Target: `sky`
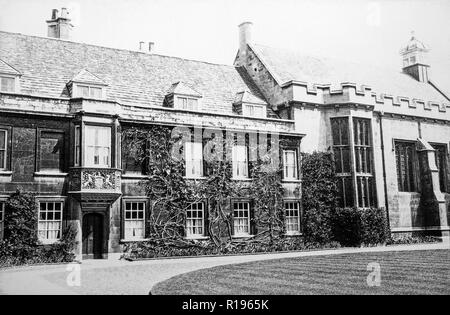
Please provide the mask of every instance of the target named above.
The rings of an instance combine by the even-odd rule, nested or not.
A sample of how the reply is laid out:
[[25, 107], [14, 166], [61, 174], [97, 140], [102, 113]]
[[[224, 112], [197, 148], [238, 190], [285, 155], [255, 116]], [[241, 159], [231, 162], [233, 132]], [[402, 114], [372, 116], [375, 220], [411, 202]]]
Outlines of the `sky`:
[[72, 40], [103, 46], [133, 50], [138, 49], [140, 41], [155, 42], [154, 52], [159, 54], [232, 65], [238, 48], [238, 25], [245, 20], [253, 22], [253, 41], [260, 44], [293, 50], [308, 54], [374, 64], [399, 70], [401, 66], [400, 49], [406, 45], [413, 30], [418, 39], [431, 49], [429, 56], [431, 77], [445, 90], [450, 91], [450, 0], [444, 0], [236, 0], [27, 0], [0, 0], [0, 30], [46, 37], [47, 31], [45, 20], [50, 18], [52, 8], [68, 7], [74, 26]]

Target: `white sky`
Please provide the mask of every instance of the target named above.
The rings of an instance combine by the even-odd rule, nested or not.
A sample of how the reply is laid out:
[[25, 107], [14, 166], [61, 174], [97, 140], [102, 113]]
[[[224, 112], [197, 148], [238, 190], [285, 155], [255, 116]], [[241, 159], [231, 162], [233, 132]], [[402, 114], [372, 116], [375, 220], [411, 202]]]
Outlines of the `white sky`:
[[444, 89], [450, 91], [450, 0], [324, 0], [320, 1], [300, 0], [79, 0], [0, 0], [0, 30], [34, 35], [46, 36], [47, 29], [45, 20], [50, 18], [52, 8], [70, 7], [75, 26], [73, 33], [73, 41], [126, 49], [137, 49], [139, 41], [155, 41], [155, 53], [225, 64], [232, 64], [238, 48], [238, 24], [248, 20], [254, 23], [253, 36], [254, 42], [271, 46], [296, 50], [307, 53], [382, 65], [401, 70], [399, 51], [408, 41], [414, 29], [417, 38], [425, 43], [430, 49], [431, 78], [435, 79]]

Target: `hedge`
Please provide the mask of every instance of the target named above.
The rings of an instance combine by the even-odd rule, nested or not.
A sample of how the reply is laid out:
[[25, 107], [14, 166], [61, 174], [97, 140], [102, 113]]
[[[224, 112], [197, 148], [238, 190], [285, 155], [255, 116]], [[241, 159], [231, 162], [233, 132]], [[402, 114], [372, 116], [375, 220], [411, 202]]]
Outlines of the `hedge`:
[[388, 225], [387, 227], [386, 213], [384, 209], [372, 208], [363, 209], [359, 208], [336, 208], [332, 216], [334, 239], [344, 246], [359, 246], [363, 245], [368, 246], [372, 246], [382, 244], [386, 244], [389, 238]]

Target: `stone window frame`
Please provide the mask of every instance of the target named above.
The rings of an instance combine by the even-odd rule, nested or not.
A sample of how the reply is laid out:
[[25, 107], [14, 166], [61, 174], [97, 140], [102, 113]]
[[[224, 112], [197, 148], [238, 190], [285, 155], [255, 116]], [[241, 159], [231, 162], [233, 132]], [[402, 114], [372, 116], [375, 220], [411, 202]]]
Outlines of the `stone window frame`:
[[[202, 201], [198, 202], [192, 202], [186, 210], [185, 227], [185, 234], [187, 239], [201, 239], [205, 238], [206, 234], [206, 202]], [[188, 220], [192, 220], [193, 219], [189, 217], [189, 211], [197, 211], [197, 212], [201, 211], [202, 215], [201, 220], [202, 224], [192, 225], [192, 227], [197, 228], [201, 227], [202, 229], [202, 233], [200, 234], [191, 234], [187, 232], [189, 231], [188, 224]], [[192, 209], [192, 207], [195, 203], [198, 207], [198, 205], [202, 205], [200, 211], [197, 207], [197, 209]], [[196, 217], [197, 219], [198, 221], [198, 217]]]
[[[374, 155], [372, 118], [351, 115], [343, 115], [341, 116], [335, 116], [330, 118], [330, 125], [333, 126], [333, 120], [341, 120], [345, 119], [347, 123], [347, 144], [335, 144], [334, 139], [333, 128], [330, 128], [331, 134], [333, 153], [336, 162], [336, 153], [334, 149], [344, 147], [349, 149], [349, 172], [343, 172], [335, 174], [342, 179], [344, 196], [343, 203], [339, 206], [344, 207], [351, 207], [355, 206], [359, 208], [368, 208], [377, 206], [376, 177], [374, 166]], [[368, 137], [371, 149], [370, 159], [371, 163], [371, 174], [357, 172], [355, 148], [361, 146], [355, 142], [355, 120], [366, 120], [370, 122], [370, 132], [367, 128], [367, 137]], [[363, 187], [362, 183], [357, 180], [362, 177], [366, 178], [370, 175], [372, 179], [370, 188], [368, 183], [367, 188], [372, 190], [372, 205], [370, 201], [370, 196], [368, 196], [368, 204], [366, 204], [359, 199], [359, 192]], [[350, 192], [351, 196], [345, 195], [346, 187], [351, 182]], [[341, 165], [343, 171], [344, 169], [344, 159], [341, 159]], [[348, 202], [345, 197], [350, 197], [353, 199]], [[342, 149], [340, 153], [342, 157]]]
[[2, 124], [1, 126], [0, 124], [0, 130], [5, 130], [6, 132], [6, 139], [5, 143], [6, 147], [5, 158], [5, 167], [3, 168], [0, 167], [0, 176], [3, 174], [9, 175], [11, 172], [11, 168], [12, 158], [11, 160], [12, 152], [12, 126]]
[[[299, 180], [299, 156], [298, 149], [294, 147], [285, 147], [283, 148], [282, 149], [282, 159], [283, 173], [282, 180], [285, 181], [295, 181]], [[294, 152], [294, 166], [293, 164], [294, 170], [294, 177], [287, 177], [286, 174], [286, 166], [287, 168], [286, 161], [286, 153], [288, 152]]]
[[[394, 138], [392, 140], [392, 149], [394, 156], [396, 170], [397, 188], [398, 192], [407, 193], [420, 193], [420, 187], [419, 183], [420, 183], [419, 177], [420, 171], [418, 158], [417, 147], [417, 140], [404, 139]], [[406, 190], [398, 184], [400, 179], [399, 176], [398, 163], [397, 148], [397, 144], [403, 144], [411, 146], [414, 148], [412, 152], [412, 165], [411, 169], [413, 173], [412, 175], [413, 185], [415, 187]]]
[[[233, 238], [244, 238], [253, 236], [252, 233], [252, 201], [249, 199], [232, 199], [231, 202], [231, 212], [233, 232]], [[248, 216], [247, 220], [248, 224], [248, 233], [236, 233], [235, 224], [236, 217], [235, 215], [235, 204], [247, 204], [248, 206], [247, 213], [248, 211]], [[245, 219], [245, 217], [237, 217], [239, 219]], [[237, 209], [237, 211], [243, 210], [245, 209]]]
[[[199, 178], [203, 178], [204, 174], [204, 166], [203, 151], [204, 147], [203, 146], [203, 142], [193, 141], [187, 141], [185, 142], [184, 143], [184, 150], [185, 172], [185, 177], [189, 179], [194, 178], [194, 179]], [[195, 156], [196, 148], [200, 147], [201, 149], [200, 159], [187, 159], [188, 149], [189, 148], [193, 149], [191, 151], [193, 157]], [[192, 173], [194, 172], [188, 172], [188, 167], [190, 164], [188, 163], [194, 163], [191, 165], [195, 165], [195, 162], [200, 162], [199, 169], [199, 173], [197, 174]]]
[[[41, 243], [45, 245], [53, 244], [61, 240], [64, 229], [64, 222], [66, 211], [66, 203], [67, 197], [63, 196], [39, 196], [36, 198], [38, 207], [37, 216], [38, 221], [37, 224], [37, 230], [38, 238]], [[60, 222], [60, 234], [59, 238], [53, 239], [44, 239], [40, 237], [39, 232], [39, 225], [40, 221], [50, 221], [48, 220], [40, 220], [41, 212], [41, 203], [62, 203], [61, 210], [60, 209], [61, 214], [59, 222]], [[51, 220], [56, 222], [58, 220]]]
[[[83, 127], [81, 133], [84, 133], [84, 137], [82, 137], [82, 141], [81, 143], [82, 147], [81, 151], [82, 153], [81, 158], [81, 162], [84, 161], [84, 167], [89, 168], [111, 168], [113, 164], [114, 150], [114, 142], [113, 138], [114, 134], [113, 125], [109, 124], [105, 124], [89, 122], [84, 122]], [[99, 164], [97, 165], [88, 163], [88, 145], [86, 139], [88, 136], [88, 128], [109, 128], [109, 154], [108, 165]], [[84, 142], [83, 139], [84, 138]]]
[[[450, 190], [448, 180], [449, 182], [449, 154], [448, 145], [447, 143], [433, 142], [429, 142], [429, 143], [435, 150], [435, 157], [436, 167], [438, 168], [439, 174], [440, 185], [440, 189], [442, 193], [449, 193]], [[444, 154], [445, 162], [443, 166], [438, 163], [438, 154], [437, 156], [438, 151], [437, 147], [440, 147], [444, 149]], [[440, 167], [441, 165], [444, 170], [443, 174], [442, 175]]]
[[[302, 214], [301, 200], [299, 199], [284, 199], [283, 201], [283, 205], [285, 209], [285, 219], [286, 231], [286, 235], [291, 236], [302, 235], [302, 229], [301, 225], [302, 219]], [[290, 231], [289, 230], [288, 232], [286, 219], [288, 218], [287, 211], [290, 210], [297, 210], [298, 212], [298, 230]], [[298, 209], [287, 209], [286, 206], [287, 203], [297, 204]], [[295, 218], [297, 216], [291, 216]]]
[[[121, 242], [137, 242], [149, 240], [146, 237], [147, 233], [147, 229], [149, 221], [150, 211], [149, 204], [150, 206], [150, 201], [148, 197], [144, 196], [128, 196], [122, 197], [121, 204], [121, 212], [120, 210], [121, 224], [120, 223], [121, 231], [120, 235], [121, 239]], [[125, 224], [126, 218], [125, 220], [126, 203], [131, 203], [144, 203], [144, 237], [139, 239], [132, 239], [126, 238], [125, 229]]]
[[[62, 129], [40, 128], [39, 126], [37, 129], [36, 149], [35, 166], [35, 176], [41, 175], [43, 174], [60, 175], [64, 176], [67, 175], [67, 168], [68, 166], [66, 162], [67, 160], [66, 144], [68, 143], [68, 135], [66, 131]], [[41, 144], [40, 146], [41, 141], [41, 137], [43, 132], [62, 134], [64, 143], [63, 144], [63, 169], [58, 172], [41, 172]]]

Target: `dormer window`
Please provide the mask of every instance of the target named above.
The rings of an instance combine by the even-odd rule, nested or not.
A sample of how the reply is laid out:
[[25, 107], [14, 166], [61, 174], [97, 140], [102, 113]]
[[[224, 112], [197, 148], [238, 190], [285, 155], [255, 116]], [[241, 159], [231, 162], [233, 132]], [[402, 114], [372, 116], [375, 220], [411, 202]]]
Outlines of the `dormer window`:
[[248, 91], [243, 91], [236, 94], [235, 99], [233, 104], [234, 112], [243, 116], [249, 117], [260, 118], [267, 118], [267, 104], [264, 100]]
[[3, 92], [15, 92], [15, 77], [4, 76], [0, 76], [0, 91]]
[[107, 85], [98, 77], [90, 72], [86, 70], [82, 70], [68, 83], [68, 87], [72, 97], [75, 98], [105, 99], [106, 99], [106, 89]]
[[181, 96], [177, 97], [178, 102], [177, 107], [180, 109], [194, 111], [198, 111], [198, 99], [194, 98], [184, 97]]
[[0, 59], [0, 92], [9, 93], [19, 92], [19, 78], [21, 75], [21, 73], [4, 61]]
[[176, 109], [192, 111], [201, 111], [201, 103], [202, 95], [191, 87], [191, 86], [181, 81], [172, 84], [165, 97], [165, 106], [172, 107]]
[[77, 92], [77, 96], [85, 98], [103, 99], [102, 98], [103, 93], [102, 92], [102, 88], [98, 87], [89, 86], [85, 85], [77, 85], [76, 88]]
[[266, 117], [265, 108], [266, 107], [262, 105], [244, 104], [243, 105], [243, 116], [254, 117], [261, 118]]

